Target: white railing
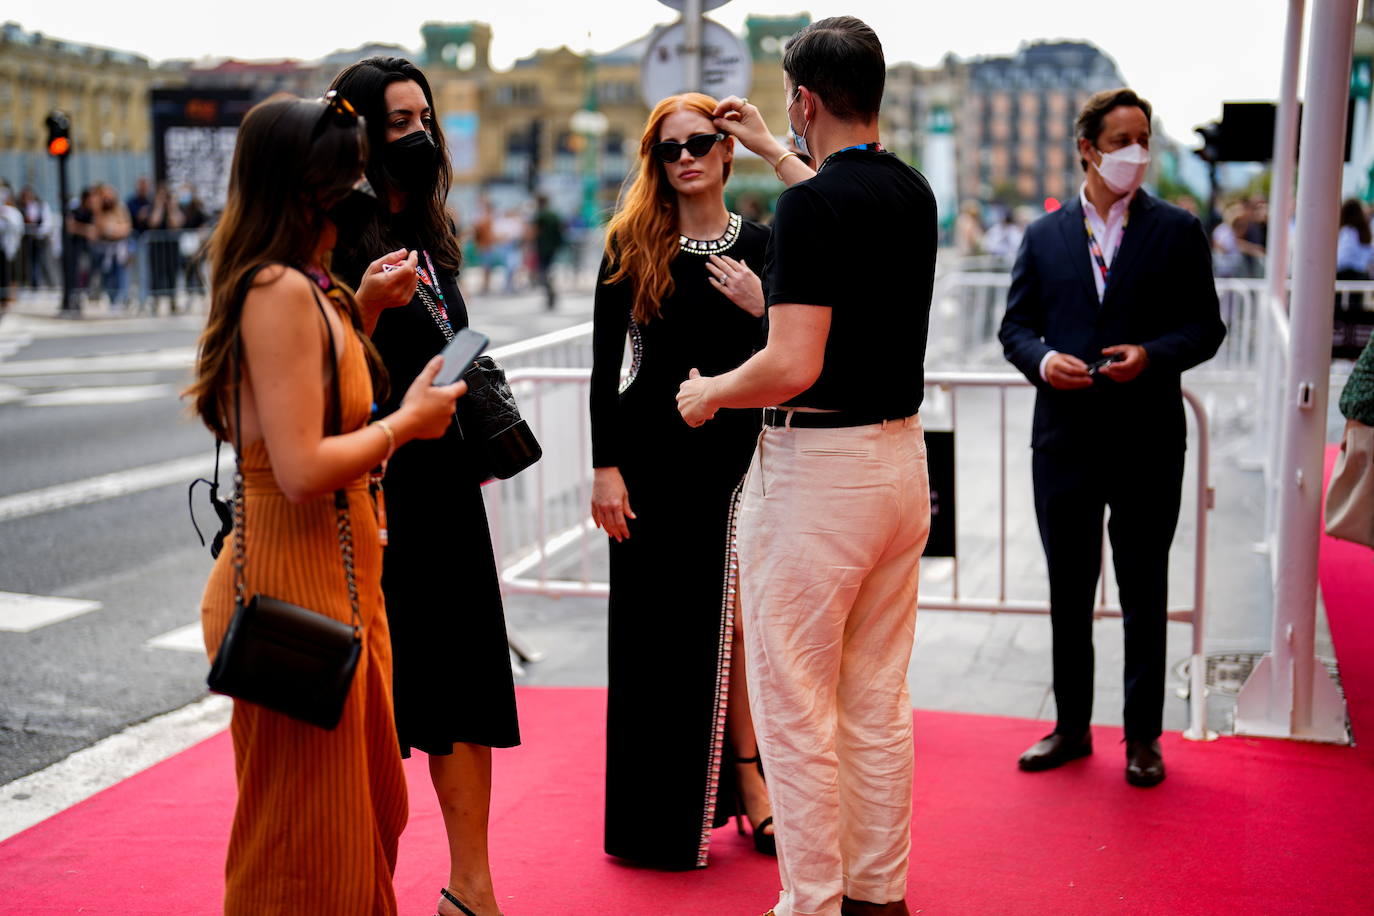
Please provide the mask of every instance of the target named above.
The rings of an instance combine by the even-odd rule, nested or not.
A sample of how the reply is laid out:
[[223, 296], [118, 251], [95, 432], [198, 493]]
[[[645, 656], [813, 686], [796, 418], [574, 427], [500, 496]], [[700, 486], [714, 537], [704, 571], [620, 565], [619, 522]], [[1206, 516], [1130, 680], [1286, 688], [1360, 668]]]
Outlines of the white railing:
[[489, 351], [489, 355], [496, 359], [508, 373], [513, 370], [533, 367], [548, 368], [585, 367], [591, 364], [591, 342], [592, 322], [586, 322], [526, 340], [500, 346]]
[[[1287, 301], [1270, 295], [1266, 289], [1256, 294], [1258, 306], [1255, 323], [1254, 345], [1255, 357], [1254, 388], [1257, 407], [1255, 414], [1252, 440], [1245, 466], [1264, 473], [1265, 511], [1262, 539], [1257, 546], [1271, 553], [1277, 525], [1278, 472], [1283, 433], [1282, 422], [1289, 361], [1290, 325]], [[1333, 292], [1333, 307], [1346, 311], [1362, 309], [1374, 312], [1374, 281], [1338, 281]], [[1350, 368], [1338, 360], [1332, 366], [1329, 383], [1333, 396], [1340, 390]], [[1278, 569], [1271, 567], [1271, 574], [1276, 575]]]
[[[1268, 551], [1275, 534], [1277, 486], [1276, 475], [1282, 436], [1282, 402], [1287, 371], [1289, 332], [1286, 301], [1272, 298], [1264, 279], [1217, 278], [1215, 282], [1227, 335], [1215, 358], [1190, 371], [1185, 381], [1196, 386], [1207, 386], [1214, 413], [1250, 426], [1251, 438], [1240, 465], [1263, 473], [1266, 498], [1263, 531], [1256, 547]], [[958, 322], [959, 353], [978, 353], [995, 360], [1001, 353], [994, 340], [1006, 307], [1010, 273], [961, 269], [942, 274], [936, 282], [934, 306]], [[1374, 281], [1336, 281], [1333, 291], [1333, 308], [1374, 310]], [[1331, 391], [1338, 391], [1349, 368], [1338, 360], [1332, 368]], [[1228, 397], [1221, 405], [1214, 401], [1221, 393]]]
[[[1218, 278], [1215, 282], [1220, 304], [1221, 316], [1228, 329], [1227, 336], [1216, 356], [1194, 372], [1213, 381], [1246, 381], [1256, 368], [1265, 284], [1262, 279]], [[937, 279], [933, 307], [945, 309], [945, 313], [957, 316], [960, 328], [959, 336], [962, 349], [966, 350], [995, 340], [1006, 308], [1010, 277], [1009, 272], [960, 270], [943, 274]], [[1341, 283], [1337, 289], [1358, 292], [1361, 284]]]
[[[544, 449], [544, 459], [519, 477], [486, 488], [503, 589], [507, 592], [557, 596], [606, 596], [610, 584], [592, 573], [594, 544], [601, 535], [588, 519], [591, 487], [590, 432], [586, 407], [590, 369], [516, 369], [507, 373], [524, 411]], [[995, 392], [997, 505], [994, 588], [971, 595], [962, 587], [960, 557], [925, 562], [948, 563], [949, 595], [923, 590], [919, 603], [924, 609], [1048, 615], [1048, 600], [1013, 596], [1007, 558], [1013, 547], [1022, 558], [1040, 555], [1038, 537], [1024, 538], [1014, 542], [1008, 532], [1008, 506], [1013, 493], [1008, 484], [1008, 395], [1027, 396], [1032, 387], [1016, 373], [927, 373], [928, 403], [935, 406], [928, 424], [957, 429], [960, 393]], [[1196, 488], [1190, 600], [1168, 609], [1168, 620], [1192, 624], [1190, 726], [1184, 736], [1201, 740], [1210, 736], [1206, 726], [1203, 643], [1206, 573], [1207, 513], [1215, 501], [1209, 478], [1209, 433], [1207, 413], [1198, 397], [1185, 390], [1183, 395], [1193, 417]], [[981, 572], [989, 555], [985, 533], [956, 530], [956, 538], [972, 556], [963, 562]], [[981, 423], [977, 434], [968, 433], [958, 452], [961, 465], [978, 464], [986, 475], [987, 451]], [[1121, 608], [1107, 599], [1110, 568], [1104, 549], [1101, 585], [1094, 613], [1098, 617], [1120, 617]], [[958, 518], [984, 517], [981, 512], [957, 511]], [[1030, 416], [1028, 408], [1017, 414], [1021, 422]], [[979, 494], [988, 494], [980, 482]]]

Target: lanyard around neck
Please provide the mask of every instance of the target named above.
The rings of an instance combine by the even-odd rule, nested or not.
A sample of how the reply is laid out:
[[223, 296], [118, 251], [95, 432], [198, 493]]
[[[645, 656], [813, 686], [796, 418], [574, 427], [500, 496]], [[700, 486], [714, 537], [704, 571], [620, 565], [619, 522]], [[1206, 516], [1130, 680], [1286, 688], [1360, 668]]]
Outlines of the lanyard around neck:
[[444, 295], [433, 263], [427, 250], [422, 250], [425, 262], [424, 266], [416, 265], [418, 280], [432, 291], [437, 299], [437, 311], [443, 318], [445, 323], [450, 323]]
[[[1088, 238], [1090, 251], [1097, 265], [1102, 277], [1104, 285], [1108, 282], [1110, 274], [1110, 268], [1106, 263], [1103, 250], [1096, 237], [1086, 212], [1083, 217], [1084, 225]], [[1119, 253], [1126, 229], [1129, 222], [1130, 212], [1128, 208], [1122, 222], [1117, 243], [1116, 253]]]

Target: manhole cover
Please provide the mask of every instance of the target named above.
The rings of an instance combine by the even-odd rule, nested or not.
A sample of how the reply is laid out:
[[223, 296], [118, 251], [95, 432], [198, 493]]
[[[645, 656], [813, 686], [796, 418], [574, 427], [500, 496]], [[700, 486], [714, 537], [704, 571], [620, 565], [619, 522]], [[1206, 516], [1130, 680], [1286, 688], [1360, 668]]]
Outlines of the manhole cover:
[[[1237, 695], [1260, 660], [1266, 653], [1262, 651], [1244, 652], [1210, 653], [1204, 656], [1206, 661], [1205, 683], [1209, 690], [1219, 695], [1233, 697]], [[1190, 676], [1191, 658], [1186, 658], [1175, 667], [1176, 676], [1185, 684], [1191, 683]], [[1337, 663], [1334, 659], [1319, 658], [1337, 686], [1342, 691]]]

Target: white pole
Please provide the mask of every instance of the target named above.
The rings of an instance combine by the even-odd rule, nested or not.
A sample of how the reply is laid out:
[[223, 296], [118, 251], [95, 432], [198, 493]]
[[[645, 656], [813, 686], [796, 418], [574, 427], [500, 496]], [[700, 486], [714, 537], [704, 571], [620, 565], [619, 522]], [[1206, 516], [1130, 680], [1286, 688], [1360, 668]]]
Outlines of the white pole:
[[685, 30], [685, 79], [686, 91], [699, 92], [702, 86], [702, 62], [703, 4], [702, 0], [685, 0], [683, 7], [683, 18]]
[[[1288, 315], [1288, 277], [1290, 262], [1290, 216], [1293, 210], [1293, 189], [1296, 166], [1296, 145], [1299, 113], [1297, 92], [1303, 37], [1305, 0], [1289, 0], [1280, 90], [1273, 145], [1267, 248], [1266, 302], [1261, 303], [1261, 319], [1267, 332], [1272, 321], [1268, 302], [1279, 303], [1278, 314]], [[1264, 479], [1265, 505], [1264, 547], [1273, 555], [1274, 520], [1277, 514], [1275, 479], [1279, 463], [1280, 427], [1275, 423], [1283, 409], [1271, 371], [1277, 368], [1271, 363], [1274, 355], [1266, 349], [1260, 384], [1260, 409], [1265, 419], [1262, 463]], [[1275, 346], [1274, 335], [1266, 334], [1270, 347]]]
[[1286, 285], [1289, 261], [1289, 219], [1293, 206], [1293, 180], [1295, 171], [1298, 118], [1297, 88], [1302, 46], [1305, 0], [1289, 0], [1280, 92], [1274, 134], [1267, 246], [1267, 283], [1270, 297], [1286, 303]]
[[1236, 733], [1347, 743], [1344, 702], [1314, 654], [1318, 555], [1333, 312], [1332, 303], [1347, 103], [1357, 0], [1315, 0], [1308, 60], [1298, 196], [1297, 243], [1290, 309], [1291, 335], [1283, 404], [1282, 441], [1278, 474], [1278, 519], [1274, 618], [1271, 649], [1247, 682], [1237, 702]]

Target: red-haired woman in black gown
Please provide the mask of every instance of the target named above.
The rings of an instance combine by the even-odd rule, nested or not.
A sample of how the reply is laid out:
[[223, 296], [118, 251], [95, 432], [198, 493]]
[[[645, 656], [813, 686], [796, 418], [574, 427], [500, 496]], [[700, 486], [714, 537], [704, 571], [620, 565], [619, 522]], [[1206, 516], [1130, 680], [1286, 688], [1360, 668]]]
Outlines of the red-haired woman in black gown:
[[[733, 156], [733, 141], [718, 132], [711, 119], [716, 101], [698, 93], [667, 98], [653, 110], [640, 143], [639, 169], [623, 207], [610, 224], [596, 297], [591, 403], [594, 481], [592, 515], [610, 537], [609, 670], [605, 850], [615, 856], [662, 868], [705, 867], [712, 830], [743, 807], [759, 851], [773, 852], [771, 812], [749, 711], [734, 603], [735, 587], [731, 529], [735, 492], [748, 467], [761, 423], [758, 411], [721, 411], [712, 423], [692, 430], [677, 415], [677, 388], [693, 368], [708, 376], [741, 365], [764, 341], [762, 287], [751, 266], [762, 266], [769, 230], [727, 211], [722, 194]], [[630, 378], [620, 384], [627, 332], [633, 348]]]

